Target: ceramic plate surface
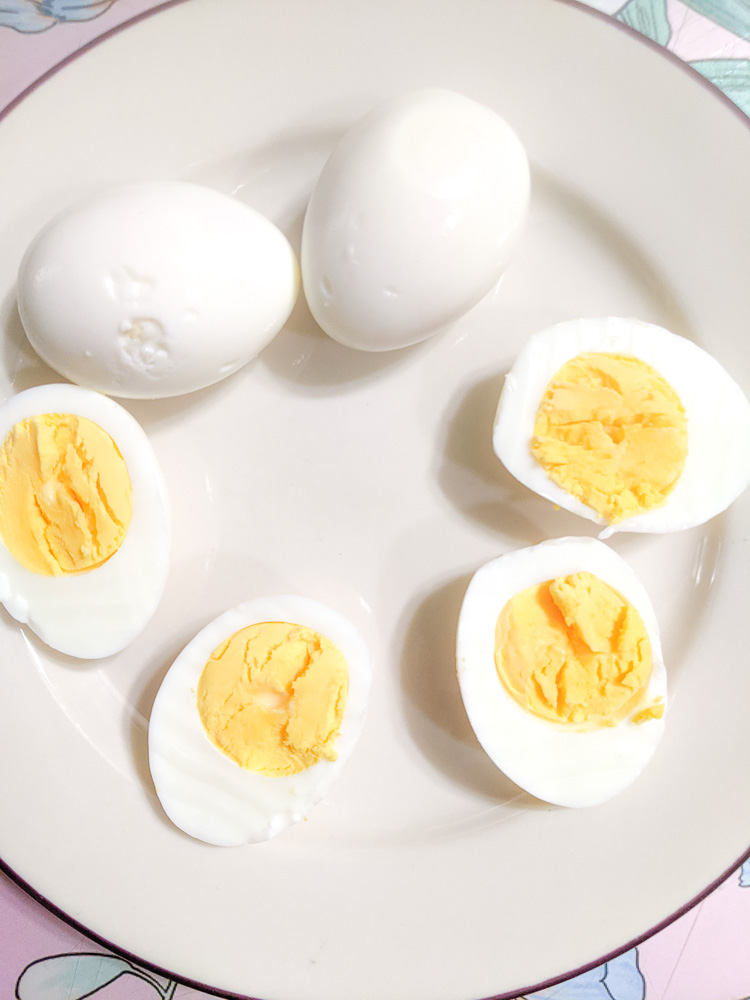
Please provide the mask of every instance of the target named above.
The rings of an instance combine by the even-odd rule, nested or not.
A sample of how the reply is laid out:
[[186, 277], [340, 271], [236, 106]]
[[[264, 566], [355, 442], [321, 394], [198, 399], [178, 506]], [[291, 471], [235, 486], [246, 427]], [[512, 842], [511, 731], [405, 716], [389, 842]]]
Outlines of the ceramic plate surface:
[[[477, 744], [462, 707], [454, 669], [454, 628], [466, 583], [477, 567], [500, 553], [557, 535], [594, 533], [594, 527], [528, 493], [505, 473], [491, 452], [491, 424], [503, 376], [527, 335], [558, 321], [585, 315], [632, 315], [666, 326], [709, 349], [750, 393], [750, 131], [731, 107], [697, 77], [608, 20], [555, 0], [190, 0], [135, 23], [63, 68], [12, 110], [0, 125], [0, 285], [3, 394], [55, 379], [25, 344], [14, 303], [15, 273], [22, 251], [39, 226], [69, 201], [115, 181], [185, 177], [231, 193], [269, 215], [298, 246], [304, 208], [316, 176], [342, 129], [382, 99], [427, 84], [453, 88], [494, 107], [511, 122], [529, 151], [533, 169], [532, 210], [522, 242], [499, 288], [444, 335], [410, 350], [380, 356], [352, 352], [325, 338], [300, 302], [289, 324], [258, 360], [216, 387], [173, 400], [125, 403], [150, 435], [167, 480], [175, 523], [173, 560], [165, 598], [147, 630], [127, 651], [104, 662], [80, 662], [53, 654], [3, 613], [0, 718], [0, 858], [40, 894], [98, 935], [165, 969], [214, 988], [274, 1000], [464, 1000], [515, 991], [595, 961], [666, 920], [737, 861], [750, 843], [747, 604], [750, 587], [750, 496], [704, 528], [664, 537], [616, 537], [611, 544], [642, 576], [661, 622], [672, 700], [665, 736], [654, 760], [631, 788], [600, 808], [567, 811], [534, 801], [498, 773]], [[259, 846], [217, 850], [183, 836], [163, 817], [146, 764], [146, 723], [157, 687], [173, 657], [202, 626], [227, 608], [260, 594], [301, 593], [330, 604], [357, 624], [372, 649], [375, 681], [364, 734], [342, 776], [306, 822]]]

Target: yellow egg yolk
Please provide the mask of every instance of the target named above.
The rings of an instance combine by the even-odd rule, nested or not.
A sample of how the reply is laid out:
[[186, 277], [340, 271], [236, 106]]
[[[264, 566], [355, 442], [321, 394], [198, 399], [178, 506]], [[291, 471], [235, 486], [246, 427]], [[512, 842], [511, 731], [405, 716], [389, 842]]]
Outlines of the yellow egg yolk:
[[336, 760], [335, 744], [343, 716], [348, 688], [348, 670], [344, 656], [329, 640], [308, 628], [288, 623], [268, 622], [242, 628], [214, 650], [201, 675], [197, 693], [198, 710], [205, 730], [213, 743], [240, 766], [271, 776], [294, 775], [321, 760]]
[[[541, 583], [518, 593], [503, 608], [497, 620], [495, 636], [495, 665], [501, 681], [515, 700], [533, 714], [552, 721], [564, 723], [587, 723], [593, 726], [615, 725], [635, 706], [650, 677], [652, 662], [651, 646], [641, 615], [613, 589], [591, 573], [582, 572]], [[661, 716], [657, 706], [639, 721]]]
[[664, 703], [662, 698], [657, 698], [652, 704], [639, 711], [633, 715], [632, 720], [636, 725], [654, 719], [658, 719], [662, 717], [664, 713]]
[[687, 419], [679, 397], [670, 384], [652, 367], [636, 357], [602, 353], [581, 354], [561, 367], [549, 382], [535, 418], [531, 450], [553, 481], [612, 524], [664, 504], [683, 471], [687, 453]]
[[127, 467], [114, 441], [101, 427], [84, 417], [53, 413], [33, 416], [16, 424], [7, 435], [0, 453], [0, 535], [11, 554], [27, 569], [40, 575], [56, 576], [89, 570], [102, 564], [116, 552], [125, 538], [132, 517], [132, 489]]

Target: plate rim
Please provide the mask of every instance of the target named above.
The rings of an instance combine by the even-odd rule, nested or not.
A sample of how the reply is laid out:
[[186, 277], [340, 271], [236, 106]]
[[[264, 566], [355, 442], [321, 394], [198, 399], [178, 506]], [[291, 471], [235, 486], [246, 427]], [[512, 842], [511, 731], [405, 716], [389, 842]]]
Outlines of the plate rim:
[[[0, 871], [28, 896], [61, 921], [96, 944], [129, 962], [176, 983], [212, 996], [234, 1000], [264, 1000], [262, 998], [220, 989], [169, 970], [137, 955], [94, 931], [49, 900], [22, 877], [0, 855]], [[750, 861], [750, 844], [746, 851], [707, 886], [672, 913], [652, 927], [599, 958], [578, 967], [569, 972], [511, 992], [505, 992], [474, 1000], [521, 1000], [524, 996], [565, 983], [622, 955], [658, 934], [692, 910], [732, 877], [745, 862]], [[553, 2], [578, 10], [607, 24], [633, 38], [695, 80], [750, 130], [750, 118], [734, 101], [690, 64], [660, 44], [611, 14], [591, 6], [583, 0], [553, 0]], [[0, 123], [39, 87], [68, 65], [112, 37], [138, 23], [173, 7], [184, 4], [190, 0], [164, 0], [153, 7], [139, 12], [99, 34], [65, 56], [49, 68], [0, 109]]]
[[[610, 25], [637, 40], [685, 72], [734, 113], [737, 118], [750, 128], [750, 119], [740, 107], [720, 89], [690, 64], [660, 44], [616, 17], [616, 12], [610, 14], [590, 5], [584, 0], [551, 0], [553, 2], [579, 10]], [[139, 12], [99, 34], [65, 56], [27, 86], [0, 109], [0, 123], [21, 103], [39, 87], [70, 63], [78, 59], [90, 50], [137, 23], [156, 15], [165, 10], [184, 4], [190, 0], [163, 0], [154, 7]]]
[[[58, 907], [36, 890], [20, 876], [0, 856], [0, 871], [37, 903], [43, 906], [47, 911], [90, 940], [129, 962], [176, 983], [212, 996], [232, 1000], [265, 1000], [263, 998], [222, 990], [173, 972], [140, 957], [93, 931]], [[692, 910], [732, 877], [743, 864], [750, 859], [750, 847], [743, 855], [695, 897], [653, 927], [598, 959], [576, 968], [570, 972], [523, 988], [520, 994], [515, 990], [473, 1000], [520, 1000], [528, 994], [532, 994], [564, 983], [609, 962], [633, 949], [665, 929]]]

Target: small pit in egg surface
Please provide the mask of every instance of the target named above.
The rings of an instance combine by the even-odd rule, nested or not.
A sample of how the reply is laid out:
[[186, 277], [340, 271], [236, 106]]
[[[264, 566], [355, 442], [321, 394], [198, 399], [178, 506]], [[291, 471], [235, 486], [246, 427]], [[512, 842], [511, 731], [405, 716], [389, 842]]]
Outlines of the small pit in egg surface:
[[287, 238], [271, 221], [238, 199], [201, 185], [173, 180], [124, 184], [96, 194], [66, 209], [49, 221], [31, 241], [18, 269], [18, 310], [30, 344], [47, 364], [77, 384], [125, 398], [160, 398], [183, 394], [214, 384], [244, 366], [268, 344], [289, 318], [300, 286], [297, 261]]

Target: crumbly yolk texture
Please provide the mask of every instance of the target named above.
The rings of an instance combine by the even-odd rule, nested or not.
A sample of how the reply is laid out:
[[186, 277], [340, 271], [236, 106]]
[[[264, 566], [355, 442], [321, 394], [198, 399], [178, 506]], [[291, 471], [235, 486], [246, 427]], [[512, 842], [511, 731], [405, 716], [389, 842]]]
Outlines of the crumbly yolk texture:
[[348, 670], [345, 658], [338, 648], [323, 636], [307, 628], [289, 623], [267, 622], [242, 628], [214, 650], [202, 673], [197, 690], [198, 709], [204, 728], [213, 743], [240, 766], [266, 775], [277, 776], [296, 774], [321, 760], [336, 760], [335, 744], [342, 721], [348, 690]]
[[580, 355], [563, 365], [548, 384], [535, 419], [531, 448], [533, 454], [553, 481], [612, 524], [664, 504], [682, 473], [687, 455], [687, 418], [680, 400], [672, 386], [652, 367], [638, 358], [615, 354], [589, 353]]
[[[495, 644], [495, 665], [501, 681], [515, 700], [534, 715], [556, 722], [589, 724], [593, 727], [616, 725], [635, 707], [650, 677], [652, 665], [651, 645], [640, 613], [607, 584], [591, 573], [581, 572], [541, 583], [518, 593], [503, 608], [496, 623]], [[655, 703], [642, 711], [641, 721], [660, 717], [664, 709]]]
[[110, 435], [89, 419], [77, 415], [52, 413], [33, 416], [16, 424], [7, 435], [0, 453], [0, 534], [8, 550], [26, 569], [41, 575], [56, 576], [87, 571], [104, 563], [119, 549], [126, 535], [132, 516], [132, 486], [125, 461]]

